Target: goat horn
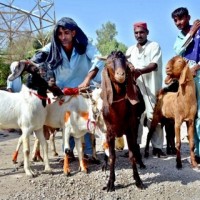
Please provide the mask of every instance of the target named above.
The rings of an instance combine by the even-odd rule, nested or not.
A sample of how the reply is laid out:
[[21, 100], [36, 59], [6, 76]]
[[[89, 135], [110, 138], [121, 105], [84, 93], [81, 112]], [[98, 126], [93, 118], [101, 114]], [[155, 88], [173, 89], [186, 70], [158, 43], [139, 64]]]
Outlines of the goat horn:
[[106, 61], [108, 56], [96, 56], [97, 59], [101, 60]]
[[30, 64], [38, 68], [39, 68], [39, 64], [34, 63], [32, 60], [27, 60]]

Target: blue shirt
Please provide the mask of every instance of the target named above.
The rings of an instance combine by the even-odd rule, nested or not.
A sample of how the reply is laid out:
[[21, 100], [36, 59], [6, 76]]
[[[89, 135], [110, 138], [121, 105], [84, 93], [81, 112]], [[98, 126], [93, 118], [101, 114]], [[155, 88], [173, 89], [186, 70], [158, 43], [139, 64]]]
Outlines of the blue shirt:
[[196, 65], [200, 60], [200, 28], [196, 33], [194, 37], [191, 37], [188, 33], [185, 37], [181, 31], [180, 34], [178, 36], [174, 45], [174, 49], [177, 55], [180, 55], [184, 57], [189, 60], [190, 67], [191, 66]]
[[16, 93], [14, 92], [20, 92], [21, 91], [22, 83], [21, 77], [16, 78], [15, 80], [11, 81], [7, 80], [7, 89], [11, 89], [12, 91], [12, 92]]
[[[88, 43], [85, 54], [79, 55], [76, 51], [74, 47], [72, 53], [70, 60], [68, 58], [66, 54], [62, 48], [61, 47], [61, 52], [63, 60], [61, 65], [57, 67], [54, 71], [56, 79], [56, 84], [62, 89], [65, 87], [76, 87], [83, 82], [88, 73], [97, 67], [99, 70], [96, 76], [93, 80], [94, 81], [98, 83], [102, 82], [101, 81], [101, 72], [104, 66], [104, 62], [99, 60], [96, 56], [100, 56], [100, 54], [95, 46], [90, 43]], [[51, 46], [50, 42], [49, 44], [45, 46], [42, 50], [43, 51], [49, 52], [50, 50], [50, 44]]]

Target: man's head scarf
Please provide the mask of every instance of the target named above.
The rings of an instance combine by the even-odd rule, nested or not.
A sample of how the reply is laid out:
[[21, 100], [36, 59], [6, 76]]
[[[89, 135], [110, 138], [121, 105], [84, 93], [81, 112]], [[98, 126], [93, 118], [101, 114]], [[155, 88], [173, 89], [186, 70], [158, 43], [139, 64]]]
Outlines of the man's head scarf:
[[88, 42], [88, 39], [84, 32], [80, 29], [76, 22], [72, 19], [67, 17], [64, 17], [60, 19], [55, 26], [52, 39], [51, 42], [51, 46], [49, 54], [46, 61], [49, 65], [49, 68], [53, 70], [57, 68], [60, 63], [61, 65], [63, 59], [61, 53], [61, 45], [58, 39], [57, 32], [60, 27], [71, 30], [75, 30], [76, 32], [76, 34], [74, 38], [73, 39], [73, 43], [74, 47], [77, 52], [77, 53], [81, 55], [85, 53]]

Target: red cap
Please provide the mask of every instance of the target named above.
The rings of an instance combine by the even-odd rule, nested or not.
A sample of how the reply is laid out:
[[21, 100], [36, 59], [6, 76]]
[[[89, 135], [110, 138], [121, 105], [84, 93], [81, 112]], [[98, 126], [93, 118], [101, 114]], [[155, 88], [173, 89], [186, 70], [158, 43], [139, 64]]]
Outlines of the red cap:
[[138, 22], [133, 25], [135, 30], [136, 27], [141, 27], [147, 30], [148, 30], [147, 25], [147, 23], [143, 22]]

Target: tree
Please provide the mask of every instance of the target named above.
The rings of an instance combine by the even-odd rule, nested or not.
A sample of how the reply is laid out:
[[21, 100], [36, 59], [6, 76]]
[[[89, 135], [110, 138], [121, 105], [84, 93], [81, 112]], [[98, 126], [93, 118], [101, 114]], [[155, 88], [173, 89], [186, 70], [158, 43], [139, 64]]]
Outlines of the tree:
[[52, 31], [47, 31], [49, 32], [42, 32], [39, 34], [37, 34], [33, 42], [33, 47], [36, 51], [37, 50], [43, 47], [47, 44], [49, 43], [51, 38], [50, 38], [52, 34]]
[[127, 48], [127, 46], [122, 43], [117, 41], [115, 37], [117, 36], [118, 32], [117, 33], [115, 24], [111, 23], [112, 22], [107, 22], [105, 25], [103, 24], [101, 29], [97, 30], [96, 29], [97, 39], [97, 43], [96, 45], [98, 49], [102, 55], [107, 55], [111, 53], [112, 51], [116, 50], [120, 50], [124, 53], [126, 52]]
[[8, 75], [10, 71], [9, 64], [6, 64], [6, 63], [3, 57], [0, 57], [0, 88], [6, 87], [6, 82]]

